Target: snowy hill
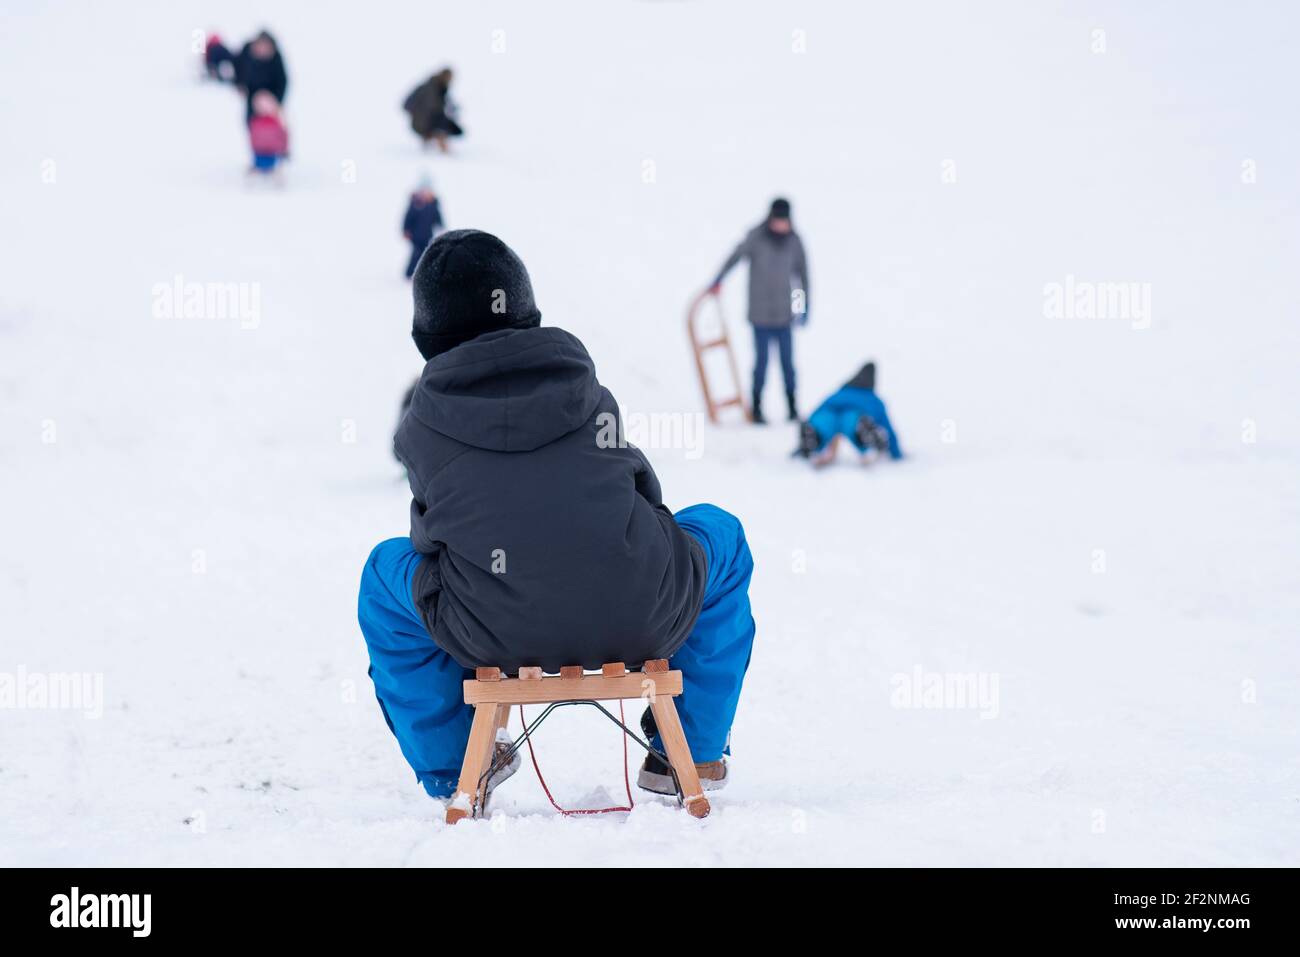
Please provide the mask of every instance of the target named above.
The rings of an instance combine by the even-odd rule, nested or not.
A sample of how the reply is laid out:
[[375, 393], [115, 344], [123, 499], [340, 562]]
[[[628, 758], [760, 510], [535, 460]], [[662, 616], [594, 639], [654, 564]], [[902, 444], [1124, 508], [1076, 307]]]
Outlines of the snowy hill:
[[[0, 15], [0, 261], [0, 673], [100, 675], [103, 712], [0, 707], [0, 864], [605, 864], [617, 839], [621, 864], [1296, 864], [1300, 859], [1300, 547], [1300, 360], [1295, 13], [1270, 4], [1152, 6], [923, 3], [866, 8], [766, 3], [405, 4], [10, 3]], [[584, 340], [604, 381], [630, 413], [696, 413], [702, 408], [683, 328], [684, 309], [774, 194], [788, 195], [811, 258], [811, 323], [795, 339], [805, 408], [874, 356], [908, 460], [814, 472], [790, 458], [792, 428], [706, 427], [697, 448], [647, 448], [673, 508], [711, 500], [742, 516], [755, 557], [756, 650], [734, 732], [734, 780], [701, 823], [642, 793], [632, 814], [565, 820], [553, 812], [527, 765], [493, 800], [493, 818], [447, 829], [403, 762], [373, 699], [354, 608], [361, 565], [374, 542], [406, 531], [408, 493], [389, 450], [399, 396], [418, 370], [398, 225], [407, 194], [422, 170], [432, 172], [450, 226], [496, 231], [528, 262], [544, 319]], [[246, 187], [242, 103], [230, 89], [198, 81], [193, 32], [215, 27], [233, 44], [267, 25], [287, 57], [293, 156], [284, 190]], [[621, 744], [609, 724], [577, 709], [554, 717], [536, 743], [548, 784], [566, 806], [608, 803], [622, 794]], [[448, 157], [422, 153], [398, 106], [412, 84], [452, 62], [467, 135]], [[187, 283], [235, 286], [245, 310], [197, 319], [158, 304]], [[984, 688], [976, 707], [925, 707], [934, 678]], [[1123, 315], [1088, 319], [1078, 291], [1137, 290]], [[747, 368], [742, 280], [731, 278], [723, 302]]]

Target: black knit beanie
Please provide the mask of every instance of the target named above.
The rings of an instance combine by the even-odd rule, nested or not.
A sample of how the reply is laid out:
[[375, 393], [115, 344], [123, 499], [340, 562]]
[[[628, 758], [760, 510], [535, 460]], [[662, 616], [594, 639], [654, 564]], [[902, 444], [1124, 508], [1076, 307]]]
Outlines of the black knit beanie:
[[784, 198], [777, 198], [772, 201], [769, 212], [768, 219], [789, 219], [791, 214], [791, 206], [789, 201]]
[[412, 336], [422, 356], [427, 360], [489, 331], [538, 327], [541, 317], [534, 303], [533, 292], [527, 270], [517, 255], [496, 236], [477, 230], [458, 230], [443, 233], [424, 251], [413, 277], [414, 313]]

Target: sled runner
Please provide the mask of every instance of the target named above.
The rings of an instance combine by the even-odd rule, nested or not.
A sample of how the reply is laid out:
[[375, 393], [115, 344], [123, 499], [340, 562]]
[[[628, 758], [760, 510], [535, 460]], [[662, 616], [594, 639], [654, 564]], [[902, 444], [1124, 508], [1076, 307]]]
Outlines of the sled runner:
[[[689, 307], [687, 317], [687, 329], [703, 393], [710, 422], [717, 424], [719, 409], [737, 405], [748, 422], [750, 413], [744, 400], [738, 368], [728, 335], [725, 318], [718, 297], [706, 291], [698, 296]], [[725, 351], [734, 389], [732, 397], [716, 400], [710, 386], [704, 357], [707, 350], [719, 348]], [[701, 305], [708, 299], [713, 299], [717, 307], [717, 335], [713, 338], [703, 339], [699, 314]]]
[[[666, 659], [646, 660], [640, 672], [629, 672], [622, 662], [606, 663], [599, 674], [585, 674], [581, 666], [565, 666], [558, 676], [544, 677], [540, 668], [521, 668], [517, 678], [504, 677], [499, 668], [477, 668], [475, 679], [464, 681], [464, 701], [476, 707], [457, 789], [446, 811], [448, 825], [484, 812], [488, 780], [506, 765], [539, 725], [555, 708], [570, 705], [590, 705], [599, 709], [649, 752], [653, 749], [597, 702], [646, 699], [654, 716], [667, 755], [660, 756], [670, 766], [677, 783], [679, 800], [693, 817], [704, 818], [710, 811], [672, 698], [682, 693], [682, 672], [669, 669]], [[507, 748], [496, 749], [498, 730], [506, 727], [511, 705], [547, 704], [540, 717], [525, 725], [521, 737]]]

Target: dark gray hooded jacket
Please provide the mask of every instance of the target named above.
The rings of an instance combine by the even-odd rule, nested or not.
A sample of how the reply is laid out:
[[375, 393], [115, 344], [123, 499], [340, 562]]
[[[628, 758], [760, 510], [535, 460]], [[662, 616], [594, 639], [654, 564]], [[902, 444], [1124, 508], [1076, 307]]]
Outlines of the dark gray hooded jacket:
[[792, 294], [795, 288], [802, 289], [804, 295], [803, 314], [808, 312], [809, 283], [806, 256], [801, 239], [793, 230], [786, 234], [774, 234], [764, 223], [753, 228], [731, 253], [715, 279], [716, 285], [743, 259], [749, 263], [748, 296], [748, 321], [755, 326], [767, 328], [785, 328], [792, 323]]
[[611, 394], [598, 383], [592, 361], [580, 341], [560, 328], [536, 328], [490, 332], [434, 357], [426, 365], [395, 439], [395, 452], [407, 469], [413, 495], [410, 534], [415, 549], [425, 555], [413, 582], [413, 598], [435, 643], [464, 667], [497, 666], [513, 674], [521, 666], [540, 666], [550, 672], [575, 663], [592, 669], [612, 660], [633, 664], [673, 654], [687, 638], [702, 605], [706, 571], [703, 548], [679, 527], [662, 501], [659, 482], [641, 451], [604, 441], [617, 434], [618, 409]]

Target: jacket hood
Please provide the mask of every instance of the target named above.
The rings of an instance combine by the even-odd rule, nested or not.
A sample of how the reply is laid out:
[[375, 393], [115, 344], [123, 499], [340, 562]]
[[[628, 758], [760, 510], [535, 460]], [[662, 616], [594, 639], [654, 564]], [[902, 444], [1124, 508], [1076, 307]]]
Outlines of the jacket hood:
[[465, 445], [493, 451], [520, 452], [535, 450], [583, 426], [593, 416], [603, 392], [596, 378], [594, 364], [579, 339], [558, 328], [538, 328], [495, 330], [453, 348], [428, 360], [412, 399], [409, 414], [426, 426]]
[[853, 388], [874, 391], [876, 379], [876, 367], [874, 361], [866, 363], [842, 388]]

